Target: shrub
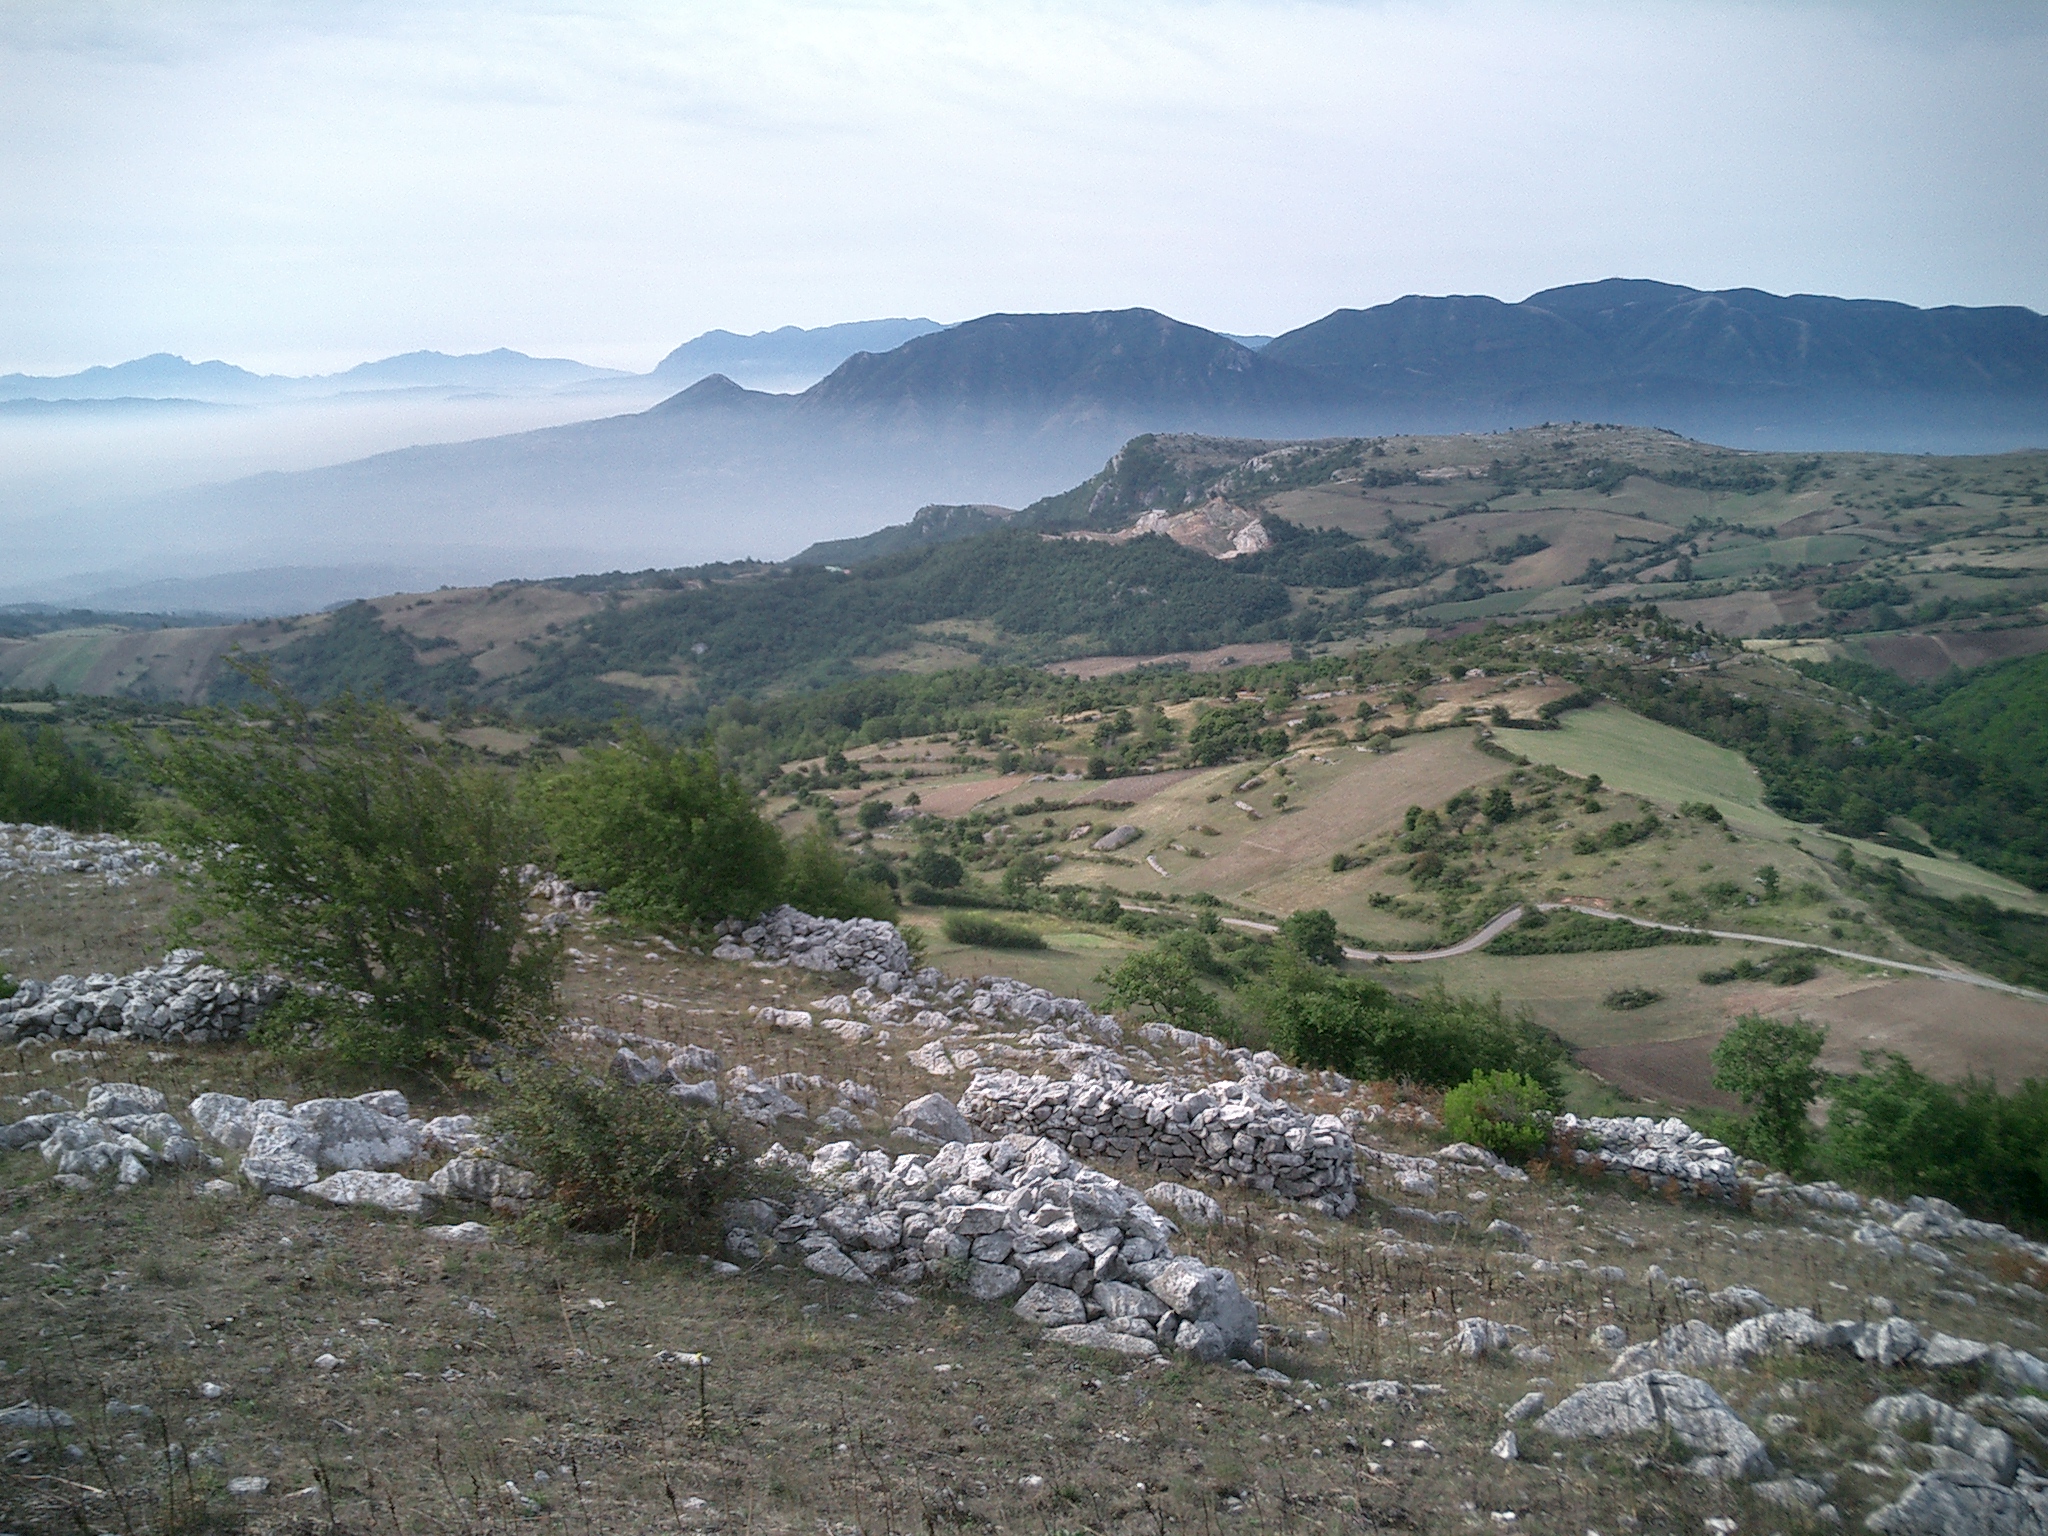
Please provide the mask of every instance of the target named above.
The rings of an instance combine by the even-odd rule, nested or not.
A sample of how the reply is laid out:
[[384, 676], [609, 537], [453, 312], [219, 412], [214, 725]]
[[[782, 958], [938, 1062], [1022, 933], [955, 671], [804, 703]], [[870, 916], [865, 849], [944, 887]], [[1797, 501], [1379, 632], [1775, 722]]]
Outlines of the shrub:
[[1113, 970], [1106, 968], [1096, 979], [1105, 988], [1105, 1002], [1111, 1009], [1144, 1011], [1182, 1028], [1215, 1035], [1224, 1025], [1223, 1011], [1217, 998], [1200, 984], [1194, 964], [1185, 953], [1165, 948], [1130, 956]]
[[508, 1018], [541, 1010], [551, 999], [561, 953], [557, 942], [531, 933], [523, 920], [523, 889], [516, 871], [533, 855], [536, 831], [516, 807], [506, 778], [456, 761], [446, 749], [421, 738], [395, 709], [343, 697], [318, 718], [257, 672], [278, 708], [271, 718], [215, 711], [193, 735], [171, 744], [161, 767], [184, 803], [167, 818], [166, 838], [192, 858], [200, 913], [224, 918], [243, 953], [325, 984], [321, 992], [297, 994], [297, 1018], [317, 1020], [325, 1043], [350, 1059], [385, 1067], [417, 1067], [460, 1055], [476, 1042], [496, 1037]]
[[879, 799], [863, 801], [856, 813], [856, 822], [864, 829], [873, 830], [879, 828], [889, 820], [892, 807], [888, 801]]
[[919, 849], [906, 863], [911, 878], [919, 884], [939, 890], [949, 890], [959, 886], [966, 874], [959, 858], [934, 847], [926, 846]]
[[628, 1233], [634, 1252], [697, 1248], [717, 1235], [721, 1208], [747, 1193], [754, 1170], [723, 1113], [684, 1103], [653, 1084], [634, 1087], [589, 1075], [544, 1058], [526, 1058], [506, 1068], [491, 1124], [512, 1139], [522, 1164], [550, 1182], [552, 1203], [566, 1225], [580, 1231]]
[[1016, 950], [1041, 950], [1046, 947], [1044, 939], [1035, 931], [1020, 924], [1009, 923], [977, 912], [949, 911], [942, 922], [942, 930], [949, 942], [976, 947]]
[[1486, 948], [1490, 954], [1513, 956], [1630, 950], [1669, 944], [1710, 944], [1715, 941], [1706, 935], [1646, 927], [1618, 919], [1601, 918], [1574, 911], [1551, 913], [1531, 911], [1517, 924], [1496, 937]]
[[895, 913], [895, 902], [887, 887], [861, 877], [852, 869], [823, 829], [815, 827], [787, 845], [781, 899], [800, 910], [816, 916], [846, 919], [860, 917], [891, 919]]
[[133, 796], [124, 786], [98, 769], [83, 751], [71, 746], [54, 726], [21, 727], [0, 725], [0, 820], [61, 826], [76, 831], [126, 831], [135, 824], [136, 808]]
[[1632, 1011], [1649, 1006], [1662, 999], [1663, 994], [1653, 989], [1639, 986], [1629, 986], [1612, 990], [1603, 997], [1603, 1006], [1616, 1011]]
[[1551, 1116], [1549, 1094], [1541, 1083], [1511, 1071], [1476, 1071], [1468, 1081], [1449, 1089], [1444, 1100], [1445, 1131], [1455, 1139], [1476, 1144], [1504, 1158], [1521, 1162], [1543, 1150], [1549, 1139]]
[[576, 765], [538, 780], [533, 792], [563, 873], [606, 890], [608, 903], [620, 912], [657, 924], [687, 924], [756, 914], [775, 903], [787, 859], [782, 839], [757, 813], [753, 795], [732, 775], [721, 772], [713, 753], [665, 746], [636, 724], [628, 724], [616, 745], [592, 749]]
[[1788, 986], [1798, 985], [1815, 977], [1820, 969], [1814, 959], [1800, 951], [1784, 952], [1762, 966], [1744, 957], [1726, 968], [1703, 971], [1698, 978], [1703, 985], [1719, 985], [1740, 980], [1767, 980], [1777, 985]]
[[1326, 909], [1307, 909], [1293, 912], [1279, 924], [1281, 938], [1290, 944], [1306, 959], [1315, 964], [1333, 966], [1341, 964], [1343, 957], [1335, 920]]
[[1738, 1096], [1751, 1113], [1745, 1138], [1753, 1156], [1782, 1168], [1798, 1169], [1810, 1145], [1806, 1113], [1827, 1078], [1814, 1064], [1825, 1042], [1825, 1029], [1800, 1020], [1782, 1021], [1755, 1014], [1744, 1016], [1713, 1048], [1714, 1086]]

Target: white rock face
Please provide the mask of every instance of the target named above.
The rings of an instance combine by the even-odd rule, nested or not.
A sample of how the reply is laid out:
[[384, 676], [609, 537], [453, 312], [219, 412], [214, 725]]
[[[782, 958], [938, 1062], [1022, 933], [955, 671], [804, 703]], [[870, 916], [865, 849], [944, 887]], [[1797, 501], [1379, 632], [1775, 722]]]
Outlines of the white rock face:
[[1706, 1382], [1676, 1373], [1651, 1370], [1620, 1381], [1595, 1383], [1581, 1388], [1536, 1421], [1536, 1428], [1559, 1439], [1610, 1438], [1648, 1433], [1663, 1427], [1689, 1449], [1699, 1453], [1690, 1467], [1696, 1474], [1718, 1478], [1756, 1478], [1770, 1475], [1773, 1469], [1762, 1442]]
[[1920, 1391], [1880, 1398], [1865, 1411], [1865, 1423], [1903, 1439], [1923, 1439], [1935, 1445], [1948, 1447], [1982, 1464], [1985, 1473], [2002, 1485], [2012, 1485], [2018, 1468], [2018, 1449], [2009, 1434], [1984, 1425], [1973, 1417]]
[[384, 1089], [352, 1099], [314, 1099], [290, 1107], [279, 1101], [252, 1101], [216, 1092], [194, 1098], [189, 1111], [200, 1130], [220, 1145], [243, 1150], [242, 1177], [264, 1193], [287, 1193], [314, 1183], [325, 1171], [390, 1170], [412, 1162], [427, 1149], [427, 1127], [420, 1121], [398, 1117], [373, 1106], [377, 1103], [406, 1107], [403, 1097]]

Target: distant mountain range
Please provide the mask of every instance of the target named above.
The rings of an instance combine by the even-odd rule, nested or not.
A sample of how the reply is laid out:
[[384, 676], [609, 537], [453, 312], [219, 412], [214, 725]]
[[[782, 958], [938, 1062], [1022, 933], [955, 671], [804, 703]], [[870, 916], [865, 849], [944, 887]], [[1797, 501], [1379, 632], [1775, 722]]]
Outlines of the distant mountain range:
[[[264, 476], [165, 498], [150, 518], [212, 567], [462, 561], [490, 549], [498, 573], [568, 551], [630, 569], [745, 556], [780, 557], [902, 517], [906, 508], [1017, 506], [1090, 475], [1127, 438], [1155, 430], [1269, 438], [1483, 431], [1566, 419], [1650, 425], [1741, 448], [1988, 452], [2048, 442], [2048, 318], [2024, 308], [1944, 308], [1616, 280], [1547, 290], [1517, 304], [1473, 296], [1417, 297], [1331, 315], [1254, 347], [1152, 311], [991, 315], [943, 328], [919, 319], [697, 339], [665, 358], [656, 375], [679, 381], [714, 356], [761, 367], [856, 348], [801, 394], [763, 393], [713, 373], [639, 414], [385, 454], [325, 469]], [[376, 388], [405, 387], [450, 365], [521, 376], [582, 365], [503, 354], [439, 361], [427, 353], [351, 371]], [[166, 386], [204, 371], [216, 389], [240, 370], [149, 358]], [[107, 378], [108, 391], [135, 394], [136, 380]], [[591, 369], [582, 388], [606, 387]]]
[[645, 376], [561, 358], [537, 358], [508, 349], [456, 356], [426, 349], [367, 362], [339, 373], [309, 376], [263, 375], [220, 361], [193, 362], [166, 352], [63, 376], [0, 375], [0, 401], [173, 401], [224, 404], [255, 404], [384, 391], [465, 389], [527, 392], [655, 383], [677, 390], [715, 373], [760, 390], [802, 390], [860, 351], [887, 351], [914, 337], [944, 328], [929, 319], [882, 319], [807, 329], [791, 326], [744, 336], [712, 329], [676, 348]]

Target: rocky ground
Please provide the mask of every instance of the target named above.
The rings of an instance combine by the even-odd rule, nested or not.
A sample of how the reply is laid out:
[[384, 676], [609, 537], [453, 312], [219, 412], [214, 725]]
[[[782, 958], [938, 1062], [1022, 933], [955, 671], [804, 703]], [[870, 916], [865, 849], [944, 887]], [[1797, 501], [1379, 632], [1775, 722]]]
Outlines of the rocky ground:
[[1430, 1105], [1151, 1024], [1132, 1028], [1018, 984], [920, 971], [887, 925], [825, 925], [793, 913], [725, 935], [715, 956], [627, 932], [557, 891], [535, 903], [569, 928], [564, 1054], [735, 1109], [797, 1178], [789, 1197], [733, 1211], [720, 1252], [637, 1262], [609, 1239], [557, 1245], [523, 1237], [516, 1218], [539, 1191], [459, 1095], [366, 1082], [306, 1081], [244, 1042], [137, 1037], [99, 985], [47, 986], [35, 1005], [95, 995], [60, 1027], [16, 1032], [0, 1167], [0, 1328], [13, 1407], [0, 1414], [0, 1529], [494, 1530], [499, 1529], [1344, 1529], [1799, 1532], [1861, 1521], [1888, 1533], [2048, 1530], [2047, 1249], [1929, 1201], [1899, 1206], [1773, 1176], [1675, 1122], [1589, 1121], [1526, 1174], [1436, 1134]]

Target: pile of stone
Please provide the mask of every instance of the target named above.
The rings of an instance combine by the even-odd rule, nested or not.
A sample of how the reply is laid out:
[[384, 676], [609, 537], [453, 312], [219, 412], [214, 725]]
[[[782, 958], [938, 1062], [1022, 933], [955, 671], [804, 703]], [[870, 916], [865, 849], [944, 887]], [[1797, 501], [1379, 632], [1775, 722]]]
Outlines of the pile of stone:
[[35, 1112], [0, 1128], [0, 1150], [38, 1149], [60, 1186], [84, 1191], [111, 1175], [124, 1187], [147, 1183], [156, 1169], [220, 1168], [219, 1159], [209, 1158], [184, 1125], [171, 1115], [164, 1095], [157, 1090], [129, 1083], [102, 1083], [90, 1088], [82, 1111], [56, 1093], [41, 1089], [23, 1102]]
[[170, 856], [157, 844], [133, 841], [108, 834], [75, 833], [58, 827], [0, 822], [0, 881], [18, 873], [98, 875], [110, 887], [124, 886], [130, 878], [154, 876], [170, 865]]
[[125, 975], [60, 976], [51, 981], [23, 980], [12, 997], [0, 999], [0, 1042], [80, 1041], [93, 1044], [118, 1037], [189, 1044], [237, 1039], [288, 986], [279, 976], [236, 978], [223, 969], [205, 964], [197, 950], [172, 951], [161, 966]]
[[1011, 1135], [990, 1141], [950, 1141], [934, 1153], [890, 1154], [839, 1141], [819, 1149], [807, 1163], [776, 1148], [767, 1157], [799, 1169], [810, 1187], [791, 1209], [753, 1200], [737, 1208], [725, 1243], [733, 1258], [755, 1263], [784, 1252], [815, 1273], [852, 1284], [900, 1287], [940, 1278], [987, 1302], [1010, 1302], [1016, 1314], [1044, 1328], [1051, 1341], [1147, 1358], [1171, 1348], [1204, 1360], [1250, 1359], [1259, 1343], [1256, 1311], [1232, 1273], [1171, 1252], [1174, 1227], [1137, 1191], [1079, 1161], [1043, 1136]]
[[998, 1069], [976, 1073], [960, 1104], [961, 1112], [985, 1133], [1041, 1135], [1083, 1156], [1274, 1193], [1286, 1198], [1310, 1201], [1332, 1216], [1346, 1215], [1356, 1207], [1356, 1154], [1350, 1133], [1338, 1116], [1311, 1114], [1265, 1097], [1254, 1082], [1219, 1082], [1188, 1093], [1175, 1085], [1096, 1080], [1061, 1080]]
[[[715, 958], [730, 960], [765, 959], [819, 972], [850, 971], [884, 992], [896, 993], [917, 969], [909, 949], [895, 925], [876, 919], [835, 919], [815, 917], [783, 904], [751, 925], [728, 919], [713, 931], [723, 940], [714, 951]], [[928, 972], [934, 985], [942, 979], [936, 970]]]
[[1659, 1121], [1644, 1117], [1585, 1117], [1569, 1114], [1557, 1116], [1552, 1132], [1579, 1169], [1590, 1174], [1609, 1173], [1629, 1178], [1640, 1186], [1659, 1192], [1676, 1192], [1733, 1202], [1749, 1187], [1735, 1152], [1676, 1118]]
[[2048, 1395], [2048, 1363], [2024, 1350], [1952, 1336], [1900, 1317], [1823, 1322], [1804, 1309], [1771, 1309], [1767, 1308], [1735, 1324], [1724, 1333], [1697, 1317], [1672, 1326], [1657, 1338], [1620, 1351], [1611, 1370], [1622, 1375], [1656, 1367], [1688, 1370], [1745, 1369], [1758, 1359], [1804, 1352], [1832, 1352], [1849, 1355], [1886, 1371], [1906, 1367], [1925, 1370], [1980, 1369], [1988, 1379], [2019, 1393]]

